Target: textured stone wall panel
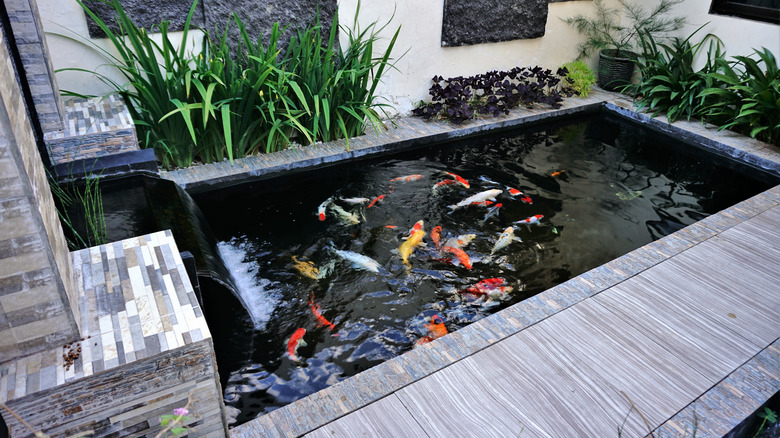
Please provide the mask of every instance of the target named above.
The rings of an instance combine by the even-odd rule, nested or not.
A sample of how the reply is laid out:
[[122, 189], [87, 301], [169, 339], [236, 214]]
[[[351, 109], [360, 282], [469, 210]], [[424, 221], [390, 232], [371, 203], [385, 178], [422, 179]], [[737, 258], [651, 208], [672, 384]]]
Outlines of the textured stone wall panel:
[[[191, 430], [188, 436], [226, 436], [224, 417], [221, 401], [221, 391], [216, 376], [216, 363], [211, 340], [205, 340], [165, 353], [47, 390], [34, 393], [9, 402], [9, 406], [35, 428], [52, 436], [75, 436], [91, 429], [95, 436], [106, 436], [112, 434], [116, 436], [155, 436], [160, 430], [159, 419], [161, 415], [171, 414], [174, 408], [185, 406], [189, 397], [192, 401], [190, 408], [192, 421], [186, 424]], [[13, 419], [9, 424], [14, 432], [14, 436], [33, 436]]]
[[506, 41], [518, 39], [530, 39], [544, 36], [548, 10], [548, 0], [482, 0], [476, 1], [444, 0], [444, 8], [442, 30], [442, 46], [457, 46]]

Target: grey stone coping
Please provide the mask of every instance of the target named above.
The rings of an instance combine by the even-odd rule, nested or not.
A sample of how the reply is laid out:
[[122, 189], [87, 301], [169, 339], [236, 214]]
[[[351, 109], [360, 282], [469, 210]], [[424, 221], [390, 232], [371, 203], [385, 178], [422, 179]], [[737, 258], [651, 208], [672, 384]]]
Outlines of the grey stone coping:
[[[231, 429], [232, 437], [283, 437], [300, 436], [380, 399], [420, 379], [488, 347], [581, 301], [605, 290], [748, 219], [780, 205], [780, 184], [764, 192], [642, 247], [452, 333], [385, 362], [295, 402]], [[768, 361], [777, 364], [778, 346], [776, 342], [657, 429], [667, 434], [678, 430], [697, 413], [701, 432], [735, 426], [772, 395], [777, 388], [761, 384], [766, 369], [761, 366]], [[675, 134], [685, 130], [693, 141], [699, 141], [704, 148], [748, 162], [777, 175], [780, 167], [780, 148], [693, 122], [676, 122], [672, 126], [662, 118], [653, 119], [629, 110], [630, 104], [622, 97], [599, 91], [588, 101], [561, 109], [563, 113], [577, 112], [582, 106], [606, 104], [608, 110]], [[463, 136], [486, 130], [490, 121], [478, 120], [458, 128], [435, 121], [421, 128], [416, 126], [425, 122], [410, 120], [398, 129], [411, 131], [426, 129], [424, 136], [427, 140]], [[536, 113], [529, 112], [520, 117], [513, 113], [492, 123], [499, 128], [535, 121], [549, 117], [552, 111]], [[185, 176], [186, 172], [171, 172], [165, 175], [198, 191], [210, 185], [195, 175]], [[231, 173], [234, 182], [254, 171], [253, 177], [278, 171], [266, 168]], [[717, 424], [702, 426], [702, 417], [715, 416], [717, 412], [728, 412], [730, 416], [723, 416]], [[363, 146], [373, 141], [366, 139], [359, 142], [352, 140], [363, 149], [373, 148], [376, 153], [388, 150], [380, 145]], [[741, 396], [725, 394], [723, 389], [738, 385], [746, 389]], [[219, 180], [213, 185], [230, 184]], [[296, 166], [284, 163], [288, 169]], [[395, 144], [405, 142], [400, 138]]]
[[[70, 253], [78, 276], [82, 340], [76, 342], [0, 364], [0, 402], [6, 402], [77, 380], [145, 358], [212, 338], [183, 264], [171, 232], [167, 230]], [[75, 356], [70, 360], [65, 359], [69, 355]]]

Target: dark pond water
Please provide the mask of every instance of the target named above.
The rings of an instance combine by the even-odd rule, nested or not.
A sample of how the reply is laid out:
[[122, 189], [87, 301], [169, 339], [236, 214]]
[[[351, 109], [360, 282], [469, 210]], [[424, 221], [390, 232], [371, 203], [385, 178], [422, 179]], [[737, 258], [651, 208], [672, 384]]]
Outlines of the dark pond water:
[[[622, 122], [596, 116], [438, 147], [250, 184], [196, 198], [219, 242], [219, 249], [250, 308], [248, 317], [229, 298], [204, 296], [206, 315], [213, 333], [231, 422], [235, 425], [277, 408], [412, 349], [422, 339], [442, 333], [442, 325], [452, 332], [762, 191], [777, 182], [768, 176], [703, 153], [681, 154], [667, 139]], [[442, 240], [472, 234], [474, 239], [462, 248], [473, 266], [469, 270], [453, 253], [438, 251], [429, 233], [440, 225]], [[482, 191], [501, 190], [494, 202], [503, 204], [495, 216], [485, 219], [490, 207], [470, 205], [453, 211], [448, 207]], [[397, 251], [415, 223], [424, 220], [424, 246], [417, 246], [405, 265]], [[502, 278], [507, 289], [490, 294], [470, 293], [482, 279]], [[379, 264], [378, 272], [357, 268], [342, 250], [370, 257]], [[288, 339], [301, 328], [306, 330], [294, 361], [288, 353]], [[512, 225], [517, 239], [491, 254], [502, 231]], [[338, 198], [374, 197], [386, 197], [371, 208], [347, 203]], [[452, 183], [432, 193], [434, 184], [452, 178], [447, 171], [467, 179], [471, 188]], [[296, 259], [319, 269], [320, 279], [308, 278], [294, 267]], [[339, 219], [334, 205], [355, 214], [360, 223], [351, 224]], [[317, 219], [318, 206], [331, 197], [324, 222]], [[509, 187], [522, 191], [533, 203], [509, 195]], [[514, 222], [542, 214], [538, 224], [526, 225]], [[334, 326], [318, 324], [313, 307]], [[411, 182], [390, 181], [406, 175], [422, 175]]]

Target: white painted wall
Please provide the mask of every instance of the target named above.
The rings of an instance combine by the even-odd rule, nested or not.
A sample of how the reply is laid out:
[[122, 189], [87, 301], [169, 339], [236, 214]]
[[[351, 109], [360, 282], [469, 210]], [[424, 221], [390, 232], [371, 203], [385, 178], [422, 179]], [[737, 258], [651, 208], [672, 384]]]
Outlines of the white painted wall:
[[[387, 73], [378, 93], [401, 114], [407, 114], [419, 100], [427, 99], [430, 80], [434, 75], [449, 77], [461, 75], [473, 75], [495, 69], [507, 69], [517, 66], [540, 65], [553, 70], [577, 56], [577, 45], [583, 37], [560, 19], [582, 13], [587, 15], [594, 9], [591, 1], [575, 1], [550, 4], [545, 36], [541, 38], [457, 47], [440, 47], [441, 35], [443, 0], [395, 0], [376, 2], [362, 2], [359, 23], [364, 27], [375, 21], [384, 24], [393, 15], [392, 21], [381, 35], [385, 38], [379, 45], [386, 44], [397, 27], [401, 24], [401, 32], [394, 51], [395, 56], [405, 55], [395, 63], [397, 69]], [[74, 0], [37, 0], [55, 69], [76, 67], [99, 71], [121, 81], [121, 76], [105, 67], [106, 60], [84, 40], [88, 37], [85, 15]], [[707, 21], [712, 22], [705, 31], [715, 33], [723, 40], [729, 55], [749, 55], [754, 47], [766, 46], [780, 57], [780, 26], [729, 17], [709, 15], [710, 0], [687, 0], [676, 7], [675, 14], [686, 16], [689, 23], [679, 34], [685, 36]], [[60, 88], [88, 94], [104, 94], [109, 89], [86, 73], [63, 73], [57, 75]], [[351, 27], [358, 0], [340, 0], [340, 22]], [[192, 35], [193, 44], [200, 44], [200, 33]], [[597, 60], [595, 56], [587, 61], [595, 69]], [[609, 5], [615, 6], [618, 0], [607, 0]], [[104, 40], [96, 42], [103, 47], [108, 46]]]

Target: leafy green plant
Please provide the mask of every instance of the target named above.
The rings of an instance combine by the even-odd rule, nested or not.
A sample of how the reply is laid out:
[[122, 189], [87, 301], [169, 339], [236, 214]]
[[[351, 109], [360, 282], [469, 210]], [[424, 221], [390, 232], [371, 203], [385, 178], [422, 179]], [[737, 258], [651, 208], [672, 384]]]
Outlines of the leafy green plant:
[[[587, 16], [580, 14], [563, 20], [571, 25], [586, 37], [585, 41], [579, 44], [580, 57], [589, 56], [593, 51], [606, 50], [614, 50], [617, 57], [628, 54], [635, 49], [639, 33], [655, 37], [681, 28], [685, 20], [681, 17], [668, 18], [664, 16], [675, 6], [684, 0], [661, 0], [652, 10], [645, 10], [643, 3], [635, 3], [628, 0], [618, 0], [620, 8], [609, 8], [604, 0], [595, 0], [594, 4], [596, 13], [594, 17]], [[627, 19], [627, 24], [623, 24], [621, 18], [624, 14]]]
[[569, 80], [569, 88], [573, 90], [578, 95], [582, 97], [587, 97], [590, 92], [591, 86], [596, 83], [596, 78], [595, 74], [591, 68], [581, 60], [574, 60], [563, 65], [562, 68], [567, 70], [566, 78]]
[[776, 412], [767, 407], [764, 407], [763, 411], [757, 415], [758, 417], [763, 419], [762, 422], [753, 438], [758, 437], [763, 430], [765, 426], [768, 422], [772, 424], [776, 423], [778, 420], [778, 416]]
[[[714, 83], [700, 93], [700, 97], [714, 97], [714, 102], [703, 108], [703, 113], [714, 123], [720, 125], [718, 129], [731, 129], [748, 135], [754, 138], [774, 144], [780, 144], [780, 72], [776, 59], [769, 49], [764, 48], [753, 52], [759, 57], [758, 61], [746, 56], [735, 56], [733, 62], [721, 57], [715, 60], [717, 71], [706, 75]], [[763, 62], [763, 69], [759, 66]]]
[[338, 25], [338, 13], [334, 17], [327, 40], [323, 42], [322, 29], [318, 12], [313, 23], [304, 29], [298, 29], [296, 36], [292, 38], [283, 62], [285, 69], [293, 75], [291, 89], [300, 99], [306, 114], [300, 121], [315, 138], [325, 141], [362, 135], [367, 121], [377, 130], [383, 126], [377, 110], [383, 110], [388, 105], [377, 103], [376, 89], [386, 69], [393, 67], [390, 56], [400, 31], [400, 26], [395, 32], [384, 52], [378, 57], [374, 57], [373, 49], [379, 33], [388, 26], [392, 18], [380, 28], [375, 21], [362, 31], [357, 23], [360, 7], [359, 1], [352, 27], [341, 27], [348, 37], [348, 44], [343, 50], [336, 39]]
[[[699, 43], [692, 44], [691, 39], [705, 26], [701, 26], [687, 37], [683, 39], [675, 37], [668, 44], [657, 43], [651, 34], [640, 34], [642, 51], [637, 60], [641, 75], [639, 83], [626, 85], [622, 91], [630, 92], [640, 99], [636, 103], [637, 108], [652, 111], [652, 117], [665, 113], [671, 123], [682, 117], [688, 118], [701, 116], [701, 109], [712, 102], [712, 98], [701, 94], [704, 89], [713, 86], [714, 82], [709, 74], [715, 72], [715, 60], [723, 56], [721, 41], [714, 34], [707, 34]], [[700, 69], [694, 69], [694, 61], [707, 42], [709, 42], [706, 61]]]

